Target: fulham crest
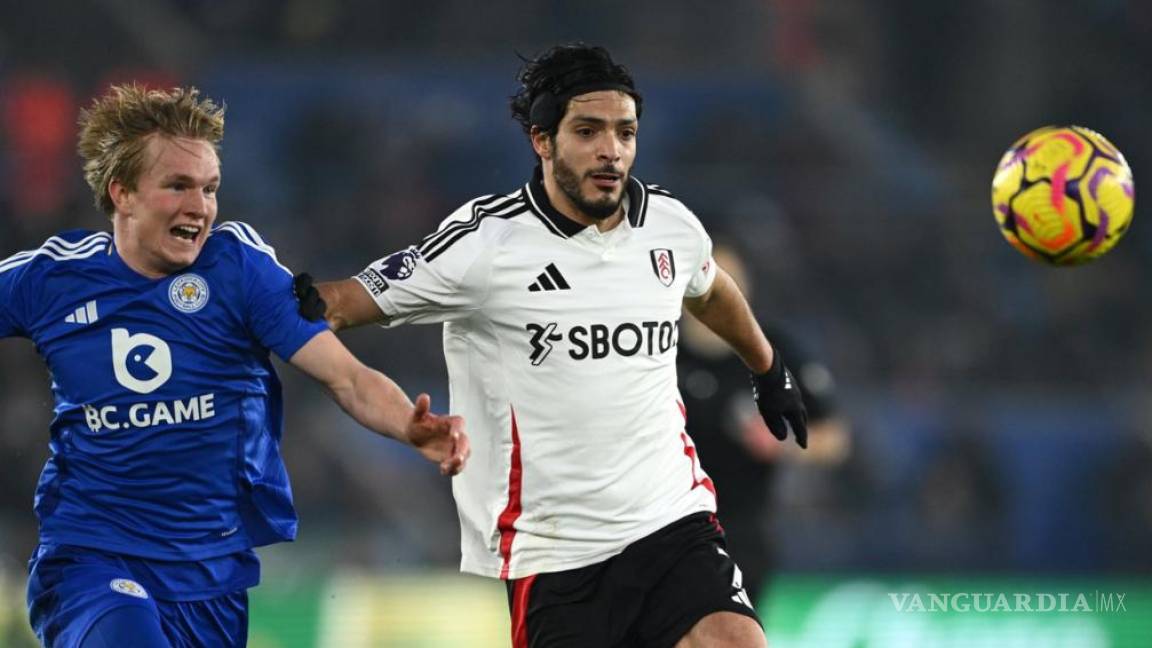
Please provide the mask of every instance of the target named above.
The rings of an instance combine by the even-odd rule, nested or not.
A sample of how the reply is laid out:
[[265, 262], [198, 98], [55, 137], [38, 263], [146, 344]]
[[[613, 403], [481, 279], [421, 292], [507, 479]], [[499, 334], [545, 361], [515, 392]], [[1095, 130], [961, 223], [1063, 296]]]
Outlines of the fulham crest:
[[652, 249], [650, 253], [652, 268], [659, 281], [666, 287], [670, 287], [676, 278], [675, 265], [672, 250], [668, 249]]

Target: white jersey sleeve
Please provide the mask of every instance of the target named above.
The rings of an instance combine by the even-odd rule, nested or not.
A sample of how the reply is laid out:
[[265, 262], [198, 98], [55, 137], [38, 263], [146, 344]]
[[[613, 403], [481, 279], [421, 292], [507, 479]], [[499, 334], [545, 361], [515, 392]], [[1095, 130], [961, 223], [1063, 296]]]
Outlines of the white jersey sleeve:
[[701, 237], [700, 248], [700, 260], [695, 267], [691, 268], [692, 274], [685, 290], [685, 297], [689, 298], [703, 296], [711, 287], [716, 275], [716, 265], [712, 257], [712, 241], [700, 223], [693, 214], [693, 221], [697, 228]]
[[382, 325], [391, 326], [407, 323], [435, 323], [466, 319], [480, 308], [487, 294], [487, 278], [495, 245], [492, 239], [500, 234], [483, 228], [474, 214], [474, 201], [463, 206], [442, 222], [437, 231], [428, 237], [418, 246], [412, 246], [376, 260], [354, 277], [370, 294], [385, 316]]

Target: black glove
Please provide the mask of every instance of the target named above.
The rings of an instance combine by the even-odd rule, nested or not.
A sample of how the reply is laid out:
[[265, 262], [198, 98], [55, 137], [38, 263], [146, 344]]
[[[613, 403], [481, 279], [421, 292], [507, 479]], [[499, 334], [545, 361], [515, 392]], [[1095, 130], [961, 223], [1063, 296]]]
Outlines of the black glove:
[[294, 276], [293, 281], [293, 291], [299, 303], [298, 311], [301, 316], [310, 321], [322, 321], [326, 315], [327, 305], [313, 284], [313, 279], [309, 273], [301, 273]]
[[752, 374], [751, 379], [754, 397], [759, 411], [772, 434], [780, 441], [786, 440], [789, 424], [800, 448], [807, 448], [807, 413], [802, 398], [799, 386], [777, 352], [769, 370], [763, 374]]

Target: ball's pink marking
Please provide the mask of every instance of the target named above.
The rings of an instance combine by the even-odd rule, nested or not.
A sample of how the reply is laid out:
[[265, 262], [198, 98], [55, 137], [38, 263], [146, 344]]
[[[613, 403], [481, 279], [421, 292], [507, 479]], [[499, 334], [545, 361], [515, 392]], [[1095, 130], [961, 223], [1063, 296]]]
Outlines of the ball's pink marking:
[[1074, 153], [1078, 155], [1083, 152], [1085, 144], [1082, 139], [1071, 133], [1065, 132], [1060, 132], [1051, 136], [1068, 141], [1074, 147]]
[[1064, 216], [1065, 202], [1065, 193], [1069, 163], [1064, 163], [1057, 168], [1053, 174], [1051, 181], [1051, 192], [1050, 197], [1053, 205], [1061, 216]]
[[[1053, 174], [1051, 199], [1054, 206], [1060, 214], [1064, 215], [1065, 192], [1070, 162], [1066, 162], [1058, 167]], [[1068, 132], [1061, 132], [1051, 136], [1068, 142], [1073, 147], [1075, 155], [1080, 155], [1084, 149], [1084, 142], [1078, 137]]]

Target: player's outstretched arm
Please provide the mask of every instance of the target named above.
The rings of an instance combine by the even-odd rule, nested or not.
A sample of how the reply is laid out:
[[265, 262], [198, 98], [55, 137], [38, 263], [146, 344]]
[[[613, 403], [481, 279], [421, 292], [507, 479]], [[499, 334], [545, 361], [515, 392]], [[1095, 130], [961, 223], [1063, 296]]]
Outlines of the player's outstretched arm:
[[311, 321], [326, 319], [330, 329], [337, 331], [343, 329], [381, 321], [385, 315], [360, 283], [353, 279], [347, 279], [330, 282], [316, 283], [308, 273], [300, 273], [293, 278], [293, 289], [299, 303], [299, 311], [302, 316]]
[[464, 430], [463, 418], [456, 416], [437, 415], [430, 411], [430, 399], [427, 394], [419, 394], [414, 405], [398, 385], [385, 375], [366, 366], [354, 357], [333, 333], [325, 331], [315, 336], [290, 358], [290, 363], [322, 384], [345, 412], [362, 425], [382, 435], [390, 437], [415, 447], [428, 459], [439, 464], [441, 473], [445, 475], [456, 475], [463, 469], [470, 452], [469, 440]]
[[798, 444], [803, 448], [807, 446], [807, 416], [798, 385], [781, 359], [773, 350], [734, 280], [722, 268], [718, 268], [712, 285], [704, 295], [684, 299], [685, 306], [689, 312], [730, 345], [752, 372], [753, 395], [759, 411], [772, 434], [782, 442], [787, 436], [787, 429], [791, 428]]
[[686, 298], [684, 304], [688, 311], [731, 346], [753, 373], [763, 373], [769, 370], [774, 360], [772, 348], [755, 318], [746, 300], [730, 275], [718, 266], [715, 278], [709, 290], [701, 296]]

